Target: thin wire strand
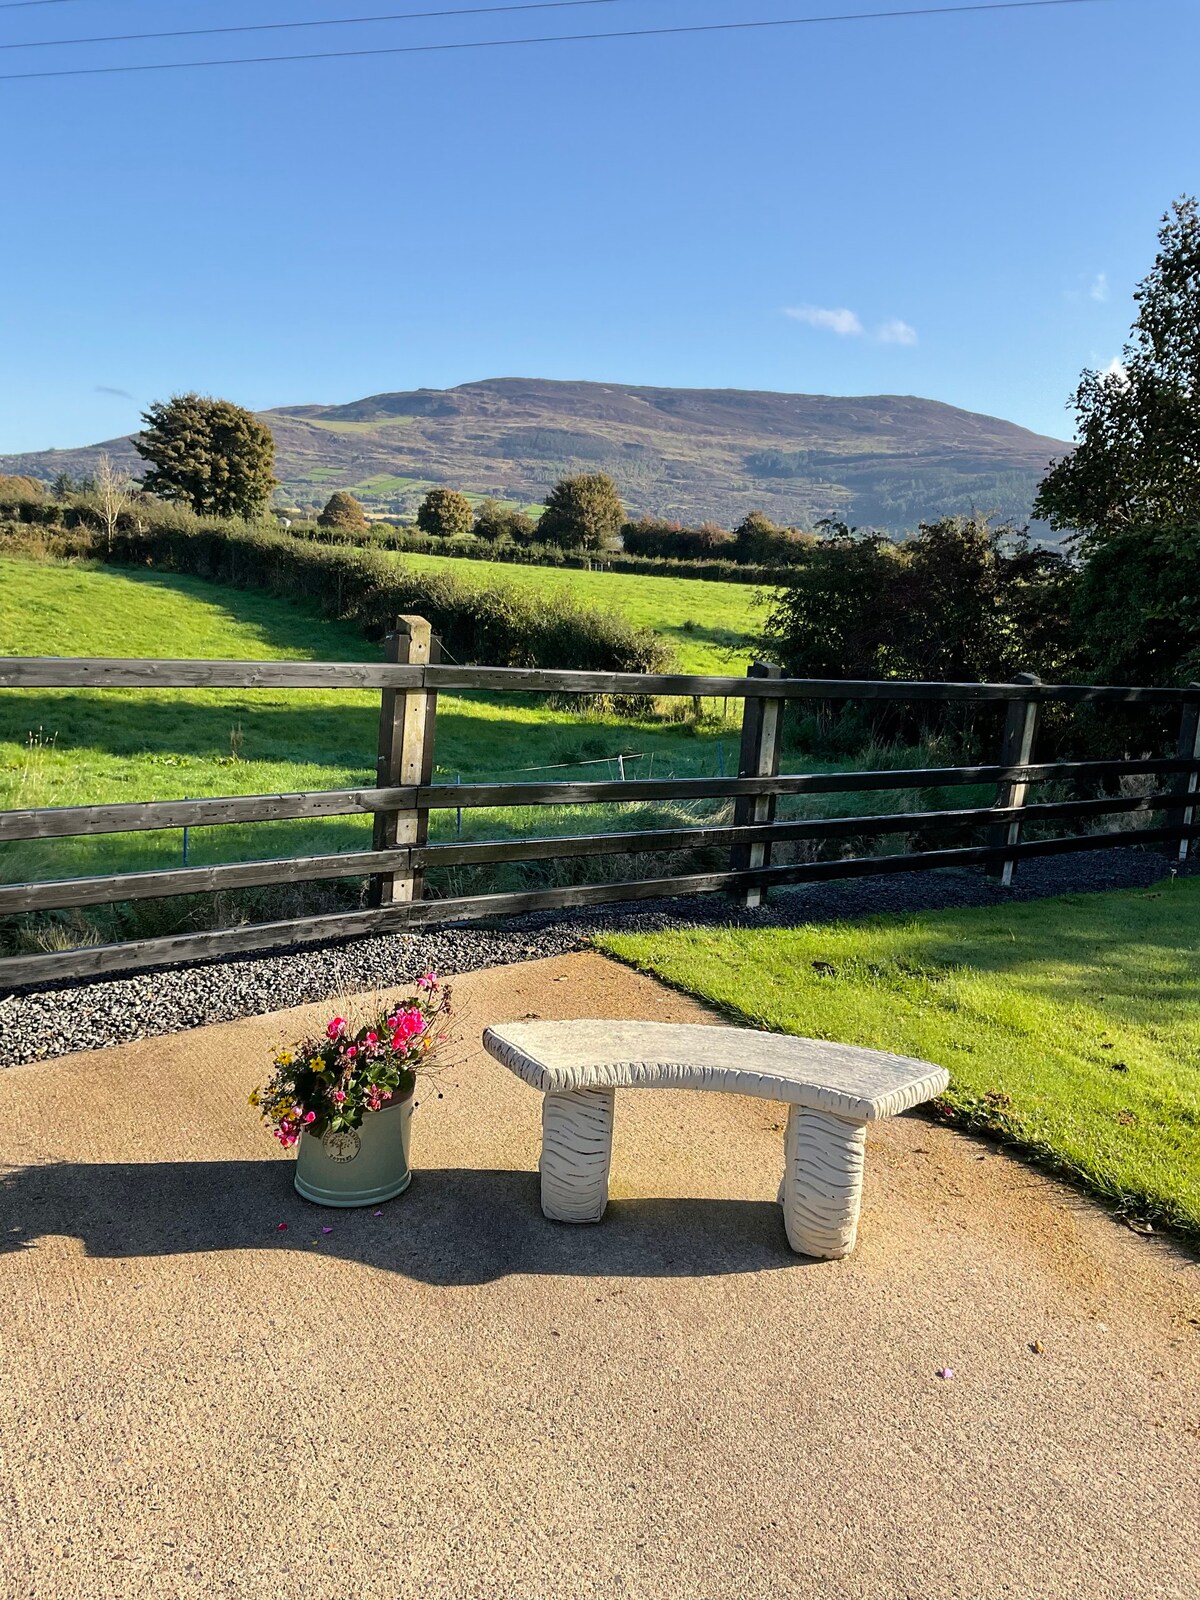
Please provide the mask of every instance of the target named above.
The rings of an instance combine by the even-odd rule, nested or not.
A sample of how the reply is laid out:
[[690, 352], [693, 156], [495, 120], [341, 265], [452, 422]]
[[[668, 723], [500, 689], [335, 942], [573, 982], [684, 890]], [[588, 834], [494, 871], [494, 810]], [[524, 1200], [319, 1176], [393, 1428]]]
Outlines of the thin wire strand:
[[512, 48], [561, 43], [576, 43], [787, 28], [860, 21], [898, 20], [965, 14], [978, 14], [1112, 3], [1112, 0], [986, 0], [980, 4], [911, 8], [902, 10], [842, 13], [811, 17], [702, 24], [504, 39], [478, 40], [250, 57], [57, 69], [32, 72], [0, 74], [0, 82], [98, 75], [129, 74], [232, 66]]
[[[521, 0], [517, 3], [444, 9], [358, 17], [234, 25], [151, 32], [0, 43], [0, 50], [20, 50], [217, 35], [358, 25], [409, 20], [428, 19], [627, 3], [627, 0]], [[20, 3], [40, 3], [40, 0], [20, 0]]]

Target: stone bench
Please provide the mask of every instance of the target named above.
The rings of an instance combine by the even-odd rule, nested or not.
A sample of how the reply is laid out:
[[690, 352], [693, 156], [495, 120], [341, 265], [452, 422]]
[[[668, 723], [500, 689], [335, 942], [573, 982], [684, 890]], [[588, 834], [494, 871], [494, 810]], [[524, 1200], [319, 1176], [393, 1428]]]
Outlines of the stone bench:
[[549, 1219], [576, 1223], [600, 1221], [607, 1204], [615, 1092], [617, 1088], [673, 1088], [739, 1093], [787, 1104], [784, 1174], [779, 1193], [789, 1245], [800, 1254], [828, 1259], [842, 1258], [854, 1248], [860, 1207], [867, 1124], [908, 1110], [945, 1090], [949, 1073], [926, 1062], [867, 1048], [721, 1026], [580, 1020], [523, 1022], [487, 1028], [482, 1041], [490, 1054], [544, 1095], [542, 1152], [540, 1162], [542, 1210]]

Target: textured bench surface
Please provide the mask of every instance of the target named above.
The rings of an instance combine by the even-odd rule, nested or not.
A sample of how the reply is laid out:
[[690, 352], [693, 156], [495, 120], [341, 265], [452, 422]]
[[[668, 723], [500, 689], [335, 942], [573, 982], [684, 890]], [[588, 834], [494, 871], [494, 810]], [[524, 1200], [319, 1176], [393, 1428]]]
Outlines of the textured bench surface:
[[720, 1026], [581, 1020], [521, 1022], [486, 1029], [483, 1042], [491, 1054], [536, 1089], [551, 1095], [600, 1088], [650, 1088], [707, 1089], [744, 1094], [834, 1114], [855, 1121], [868, 1122], [900, 1113], [942, 1092], [950, 1081], [947, 1071], [926, 1062], [857, 1046]]

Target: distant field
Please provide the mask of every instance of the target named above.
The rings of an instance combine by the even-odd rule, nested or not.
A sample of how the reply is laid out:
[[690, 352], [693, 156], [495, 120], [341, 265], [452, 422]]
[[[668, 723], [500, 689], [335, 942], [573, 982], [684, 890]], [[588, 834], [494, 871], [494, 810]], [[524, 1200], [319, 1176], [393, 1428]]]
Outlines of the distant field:
[[743, 673], [752, 656], [750, 640], [761, 628], [765, 615], [759, 591], [748, 585], [695, 579], [516, 565], [463, 558], [399, 553], [396, 558], [418, 570], [442, 570], [481, 586], [503, 584], [548, 593], [564, 589], [585, 605], [617, 612], [630, 622], [652, 628], [669, 639], [685, 672], [721, 674]]

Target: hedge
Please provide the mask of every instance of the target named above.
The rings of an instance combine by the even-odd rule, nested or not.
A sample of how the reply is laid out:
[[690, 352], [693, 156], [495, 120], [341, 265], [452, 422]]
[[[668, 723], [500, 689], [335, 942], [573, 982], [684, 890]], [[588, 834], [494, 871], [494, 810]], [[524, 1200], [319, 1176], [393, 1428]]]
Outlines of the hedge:
[[[543, 544], [485, 543], [472, 538], [450, 540], [424, 535], [415, 529], [376, 523], [363, 530], [321, 527], [314, 524], [296, 524], [281, 530], [290, 537], [313, 542], [522, 565], [733, 582], [772, 586], [789, 582], [790, 570], [786, 565], [737, 562], [731, 559], [680, 559], [615, 551], [591, 552], [568, 550]], [[97, 509], [85, 494], [71, 500], [0, 498], [0, 517], [50, 528], [98, 528]], [[185, 508], [160, 502], [149, 512], [143, 507], [122, 515], [123, 526], [152, 515], [154, 528], [167, 526], [184, 530], [220, 527], [243, 533], [247, 524], [199, 518]]]
[[615, 551], [585, 552], [541, 544], [520, 545], [510, 542], [484, 543], [472, 538], [447, 540], [384, 524], [372, 524], [366, 532], [295, 524], [286, 530], [290, 536], [322, 543], [350, 544], [405, 553], [433, 555], [519, 565], [734, 582], [775, 586], [788, 580], [788, 567], [736, 563], [731, 559], [682, 559]]
[[[121, 528], [110, 547], [77, 513], [73, 530], [51, 528], [39, 539], [26, 524], [11, 522], [0, 528], [10, 545], [39, 543], [49, 555], [86, 558], [192, 575], [232, 587], [260, 590], [316, 606], [326, 616], [357, 624], [368, 638], [382, 638], [399, 614], [420, 614], [429, 620], [450, 661], [501, 666], [602, 671], [661, 672], [673, 670], [675, 659], [668, 643], [652, 630], [634, 627], [619, 616], [576, 605], [567, 595], [536, 595], [505, 587], [475, 588], [446, 572], [418, 573], [376, 551], [318, 544], [234, 522], [203, 522], [170, 517], [144, 531]], [[645, 697], [625, 698], [615, 709], [639, 714], [650, 708]]]

